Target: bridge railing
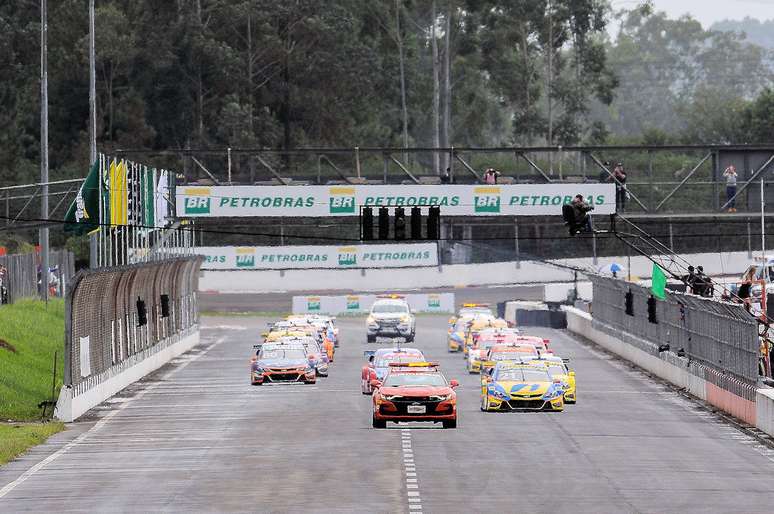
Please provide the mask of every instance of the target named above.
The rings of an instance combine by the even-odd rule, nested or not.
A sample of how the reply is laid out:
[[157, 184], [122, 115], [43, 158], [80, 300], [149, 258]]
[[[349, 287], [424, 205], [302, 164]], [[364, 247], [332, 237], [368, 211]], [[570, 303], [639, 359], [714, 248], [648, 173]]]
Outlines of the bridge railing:
[[[688, 359], [725, 375], [730, 375], [753, 385], [759, 378], [759, 343], [757, 321], [739, 304], [729, 303], [682, 293], [667, 291], [665, 300], [656, 300], [656, 323], [649, 320], [648, 301], [651, 296], [650, 289], [620, 280], [604, 277], [590, 276], [593, 286], [592, 316], [595, 329], [621, 337], [621, 332], [634, 337], [626, 337], [627, 342], [651, 354], [659, 354], [658, 346], [667, 351], [663, 345], [669, 345], [669, 352], [680, 355], [684, 353]], [[627, 296], [630, 292], [631, 309], [627, 312]]]

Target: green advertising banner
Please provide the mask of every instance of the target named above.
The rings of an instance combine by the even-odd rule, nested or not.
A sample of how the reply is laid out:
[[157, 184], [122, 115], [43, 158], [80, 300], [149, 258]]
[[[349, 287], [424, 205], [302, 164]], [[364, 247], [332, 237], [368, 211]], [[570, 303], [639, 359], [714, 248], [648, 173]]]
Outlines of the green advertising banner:
[[216, 270], [287, 269], [337, 269], [388, 268], [438, 266], [437, 244], [433, 243], [407, 243], [402, 244], [332, 246], [306, 246], [256, 247], [199, 247], [195, 251], [206, 258], [202, 269]]
[[469, 216], [561, 215], [561, 206], [570, 203], [575, 195], [580, 194], [595, 207], [594, 214], [611, 214], [615, 212], [615, 184], [555, 184], [488, 185], [388, 185], [306, 186], [183, 186], [176, 188], [176, 208], [178, 217], [254, 217], [267, 216], [300, 217], [358, 216], [360, 206], [440, 206], [444, 215]]

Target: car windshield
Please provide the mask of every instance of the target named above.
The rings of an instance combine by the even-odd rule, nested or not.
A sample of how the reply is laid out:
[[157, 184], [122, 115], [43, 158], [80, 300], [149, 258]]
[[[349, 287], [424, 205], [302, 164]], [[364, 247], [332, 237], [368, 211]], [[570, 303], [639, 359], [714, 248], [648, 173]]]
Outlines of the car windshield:
[[492, 355], [492, 360], [496, 361], [509, 360], [514, 360], [525, 359], [533, 355], [535, 355], [528, 352], [519, 352], [516, 351], [512, 352], [497, 352]]
[[490, 348], [498, 344], [508, 343], [516, 341], [512, 338], [507, 338], [509, 337], [494, 339], [484, 339], [481, 337], [479, 337], [478, 343], [480, 347], [485, 348]]
[[303, 350], [299, 348], [273, 348], [260, 351], [259, 359], [306, 359], [305, 354]]
[[417, 354], [385, 354], [374, 363], [375, 367], [386, 367], [392, 362], [408, 363], [409, 362], [418, 362], [422, 360], [424, 356]]
[[567, 372], [563, 365], [557, 364], [553, 364], [547, 367], [549, 372], [552, 376], [561, 375], [565, 375], [568, 373]]
[[401, 386], [443, 386], [447, 385], [445, 378], [439, 373], [390, 373], [386, 379], [384, 386], [390, 387]]
[[517, 368], [505, 368], [498, 371], [496, 380], [505, 380], [527, 382], [541, 382], [550, 381], [551, 379], [546, 370]]
[[375, 313], [404, 313], [408, 312], [407, 306], [405, 304], [393, 303], [386, 303], [380, 304], [378, 303], [373, 305], [372, 312]]

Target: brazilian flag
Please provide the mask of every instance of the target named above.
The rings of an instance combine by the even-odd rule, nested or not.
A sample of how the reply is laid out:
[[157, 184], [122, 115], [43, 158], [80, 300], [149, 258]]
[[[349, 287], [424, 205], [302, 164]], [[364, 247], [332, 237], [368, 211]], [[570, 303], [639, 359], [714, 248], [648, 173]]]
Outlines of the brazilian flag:
[[86, 179], [81, 186], [73, 202], [66, 213], [64, 230], [75, 235], [82, 235], [98, 229], [100, 221], [99, 216], [99, 161], [97, 160], [93, 165]]

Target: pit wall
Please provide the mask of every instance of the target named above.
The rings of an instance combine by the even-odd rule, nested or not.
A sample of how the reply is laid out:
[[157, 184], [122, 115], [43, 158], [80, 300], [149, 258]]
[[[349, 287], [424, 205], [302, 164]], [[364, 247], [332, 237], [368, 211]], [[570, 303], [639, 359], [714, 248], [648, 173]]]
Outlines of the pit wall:
[[629, 340], [638, 339], [637, 346], [652, 344], [627, 333], [619, 332], [618, 337], [596, 329], [593, 325], [591, 315], [573, 307], [564, 307], [567, 317], [567, 327], [569, 331], [581, 336], [658, 377], [669, 382], [725, 412], [757, 428], [774, 437], [774, 388], [755, 388], [743, 382], [693, 361], [678, 356], [672, 352], [663, 352], [652, 355], [629, 343]]
[[[534, 261], [510, 261], [493, 263], [446, 265], [435, 267], [382, 269], [314, 270], [267, 270], [203, 271], [200, 280], [200, 290], [204, 292], [231, 293], [250, 293], [352, 290], [362, 291], [410, 290], [424, 288], [459, 287], [478, 285], [498, 285], [571, 282], [575, 279], [573, 271]], [[722, 254], [712, 253], [686, 255], [686, 260], [697, 266], [702, 265], [706, 273], [713, 275], [741, 274], [751, 262], [746, 251]], [[592, 258], [567, 259], [552, 262], [589, 270], [595, 270], [614, 262], [626, 267], [628, 258], [624, 257], [601, 257], [595, 265]], [[631, 257], [631, 275], [641, 278], [650, 278], [652, 262], [643, 257]], [[552, 296], [562, 296], [561, 292], [551, 291]]]

